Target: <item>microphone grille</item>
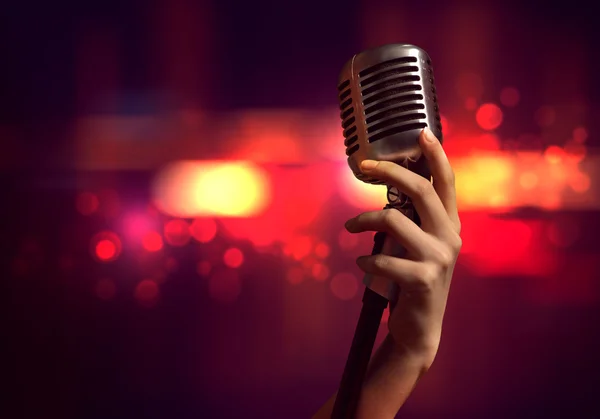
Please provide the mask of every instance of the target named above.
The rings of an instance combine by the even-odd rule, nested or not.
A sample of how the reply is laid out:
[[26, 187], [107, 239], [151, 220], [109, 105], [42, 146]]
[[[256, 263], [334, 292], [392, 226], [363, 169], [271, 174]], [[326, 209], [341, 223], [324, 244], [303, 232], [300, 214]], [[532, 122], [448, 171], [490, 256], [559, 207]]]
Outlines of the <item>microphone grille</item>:
[[363, 175], [357, 168], [361, 161], [367, 158], [399, 162], [420, 152], [416, 141], [419, 131], [428, 126], [441, 141], [442, 132], [437, 95], [434, 82], [433, 71], [430, 58], [422, 49], [409, 45], [388, 45], [356, 55], [345, 66], [340, 76], [338, 87], [344, 142], [349, 163], [358, 179], [371, 183], [380, 183]]

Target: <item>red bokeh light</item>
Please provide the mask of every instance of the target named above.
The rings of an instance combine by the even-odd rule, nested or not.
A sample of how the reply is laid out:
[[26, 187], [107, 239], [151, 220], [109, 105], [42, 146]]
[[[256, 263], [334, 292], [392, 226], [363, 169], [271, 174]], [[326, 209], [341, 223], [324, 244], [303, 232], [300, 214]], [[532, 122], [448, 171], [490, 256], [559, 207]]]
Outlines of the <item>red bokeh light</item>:
[[179, 247], [187, 245], [191, 239], [190, 228], [189, 224], [184, 220], [178, 219], [174, 219], [169, 221], [165, 223], [164, 230], [164, 234], [166, 242], [172, 246], [176, 246]]
[[510, 107], [514, 107], [519, 103], [520, 99], [520, 93], [516, 88], [512, 87], [507, 87], [502, 89], [500, 93], [500, 102], [505, 106]]
[[157, 252], [163, 248], [163, 240], [159, 233], [154, 231], [150, 231], [144, 235], [142, 241], [142, 245], [144, 249], [150, 252]]
[[311, 273], [315, 280], [320, 281], [325, 281], [329, 276], [330, 275], [329, 268], [325, 265], [321, 263], [316, 263], [312, 265], [311, 272]]
[[122, 248], [121, 241], [115, 233], [106, 231], [97, 234], [91, 239], [92, 254], [99, 262], [110, 262], [116, 260], [120, 255]]
[[317, 257], [321, 259], [325, 259], [329, 256], [330, 252], [330, 248], [328, 244], [321, 242], [315, 248], [315, 253]]
[[350, 300], [356, 296], [358, 289], [358, 281], [356, 277], [352, 274], [348, 273], [337, 273], [332, 279], [330, 285], [331, 290], [334, 295], [338, 298], [342, 300]]
[[89, 192], [82, 192], [77, 196], [76, 201], [76, 208], [79, 213], [86, 216], [90, 215], [94, 213], [98, 210], [99, 206], [99, 200], [97, 196]]
[[143, 306], [147, 307], [151, 307], [155, 306], [159, 299], [160, 295], [160, 291], [157, 283], [152, 280], [146, 279], [139, 282], [135, 289], [134, 294], [135, 299]]
[[448, 120], [444, 115], [440, 115], [442, 130], [443, 135], [446, 136], [450, 134], [450, 129], [449, 125]]
[[215, 300], [225, 303], [235, 302], [241, 293], [241, 281], [237, 271], [229, 270], [230, 269], [213, 274], [208, 281], [208, 288], [210, 296]]
[[244, 260], [244, 256], [241, 250], [237, 248], [229, 248], [224, 254], [223, 258], [225, 265], [231, 268], [237, 268], [242, 265]]
[[116, 286], [114, 281], [105, 278], [100, 280], [96, 283], [95, 290], [97, 297], [105, 301], [110, 300], [115, 297], [116, 291]]
[[549, 146], [544, 153], [545, 160], [552, 164], [557, 164], [561, 162], [565, 156], [565, 153], [563, 149], [557, 146]]
[[207, 243], [213, 240], [217, 233], [217, 225], [214, 219], [208, 218], [198, 218], [193, 221], [190, 227], [190, 232], [193, 238], [197, 241], [201, 243]]
[[494, 130], [500, 126], [503, 120], [503, 114], [501, 109], [496, 105], [492, 103], [485, 103], [480, 106], [476, 113], [476, 121], [480, 127], [486, 130]]

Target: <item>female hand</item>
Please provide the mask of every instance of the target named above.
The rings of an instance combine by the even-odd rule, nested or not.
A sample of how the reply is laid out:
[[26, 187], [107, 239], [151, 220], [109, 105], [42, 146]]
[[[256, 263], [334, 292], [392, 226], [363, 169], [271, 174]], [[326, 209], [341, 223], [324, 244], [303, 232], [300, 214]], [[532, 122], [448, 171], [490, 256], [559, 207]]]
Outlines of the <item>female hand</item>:
[[407, 250], [404, 259], [386, 255], [360, 256], [356, 262], [362, 271], [394, 280], [401, 288], [398, 301], [391, 313], [388, 322], [390, 335], [396, 349], [409, 354], [426, 358], [428, 366], [433, 362], [439, 346], [445, 309], [453, 271], [462, 244], [460, 236], [460, 222], [457, 209], [454, 174], [446, 155], [440, 143], [430, 130], [426, 129], [419, 135], [419, 142], [432, 174], [433, 183], [397, 164], [385, 161], [364, 161], [360, 168], [362, 172], [383, 181], [409, 196], [421, 220], [421, 228], [397, 210], [383, 210], [363, 213], [347, 221], [346, 228], [351, 233], [370, 231], [383, 231], [392, 237]]

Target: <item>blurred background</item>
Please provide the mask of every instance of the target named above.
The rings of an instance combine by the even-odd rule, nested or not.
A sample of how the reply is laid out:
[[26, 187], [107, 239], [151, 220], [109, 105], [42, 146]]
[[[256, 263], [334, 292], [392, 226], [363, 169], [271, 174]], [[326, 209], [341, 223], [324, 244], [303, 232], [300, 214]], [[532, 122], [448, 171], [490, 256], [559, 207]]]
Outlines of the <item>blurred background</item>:
[[347, 218], [385, 204], [385, 190], [357, 182], [346, 165], [337, 101], [337, 75], [345, 61], [364, 48], [395, 42], [419, 44], [433, 59], [443, 119], [445, 147], [456, 172], [464, 245], [455, 273], [441, 349], [435, 363], [398, 416], [404, 418], [600, 418], [597, 394], [600, 384], [600, 335], [596, 327], [600, 315], [599, 216], [600, 65], [595, 15], [581, 2], [516, 2], [354, 0], [349, 2], [194, 0], [71, 1], [4, 3], [0, 31], [0, 147], [2, 250], [1, 302], [4, 388], [8, 391], [3, 418], [308, 418], [338, 387], [361, 304], [362, 278], [353, 260], [371, 250], [372, 234], [352, 236], [342, 228]]

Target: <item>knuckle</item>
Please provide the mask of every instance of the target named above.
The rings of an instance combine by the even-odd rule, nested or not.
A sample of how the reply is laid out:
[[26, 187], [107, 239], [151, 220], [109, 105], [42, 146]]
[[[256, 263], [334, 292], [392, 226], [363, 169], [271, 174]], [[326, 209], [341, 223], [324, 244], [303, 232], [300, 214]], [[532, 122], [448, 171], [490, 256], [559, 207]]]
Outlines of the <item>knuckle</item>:
[[456, 253], [453, 247], [453, 244], [445, 244], [438, 247], [435, 252], [433, 258], [436, 263], [440, 268], [445, 269], [451, 267], [454, 262]]
[[389, 258], [384, 255], [377, 255], [373, 257], [372, 262], [374, 268], [378, 271], [382, 271], [386, 270], [389, 266]]
[[[462, 239], [459, 234], [456, 234], [452, 236], [452, 237], [449, 244], [452, 250], [455, 254], [459, 253], [462, 247]], [[460, 225], [459, 228], [460, 230]]]
[[398, 212], [392, 209], [387, 209], [389, 210], [384, 210], [382, 216], [382, 221], [384, 225], [390, 227], [394, 225], [398, 222]]
[[432, 289], [434, 284], [440, 277], [441, 272], [438, 266], [434, 264], [423, 264], [420, 269], [417, 276], [417, 280], [421, 287], [425, 289]]
[[419, 181], [415, 187], [415, 195], [419, 197], [424, 197], [429, 195], [433, 189], [433, 187], [430, 181], [424, 178], [419, 180]]

